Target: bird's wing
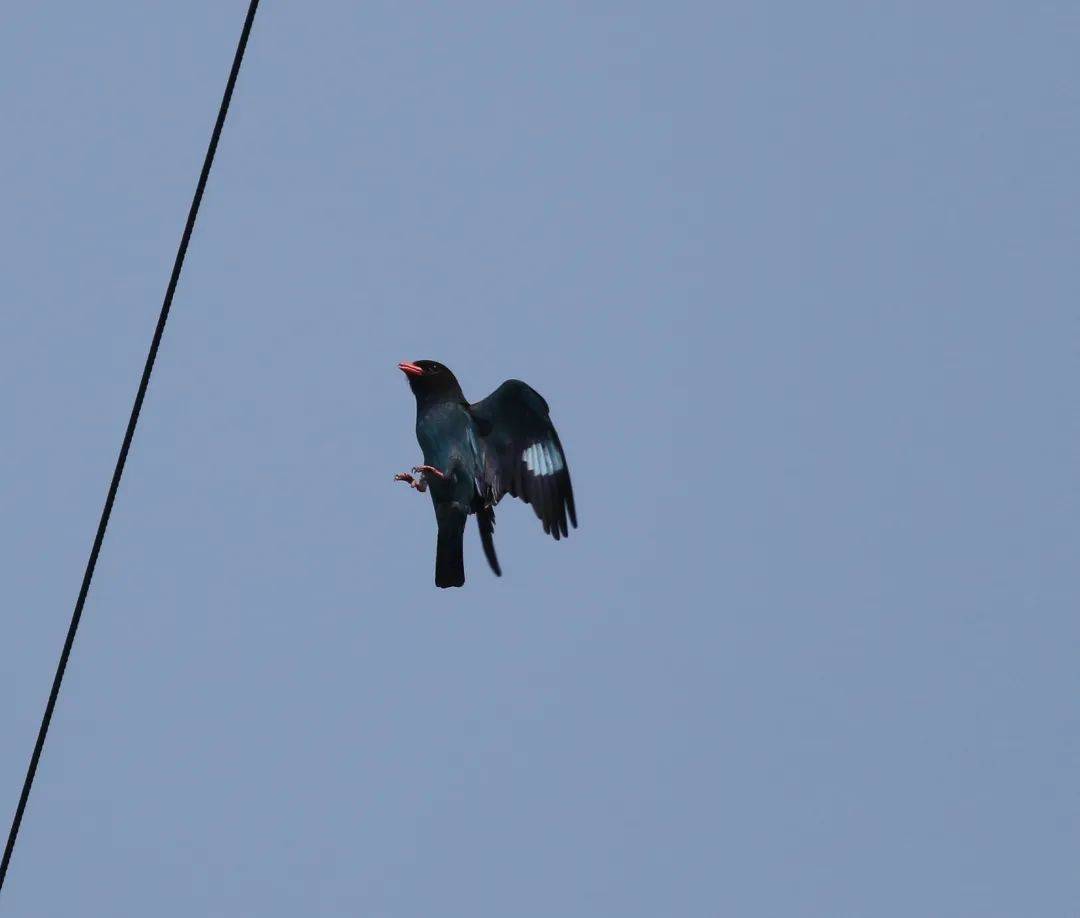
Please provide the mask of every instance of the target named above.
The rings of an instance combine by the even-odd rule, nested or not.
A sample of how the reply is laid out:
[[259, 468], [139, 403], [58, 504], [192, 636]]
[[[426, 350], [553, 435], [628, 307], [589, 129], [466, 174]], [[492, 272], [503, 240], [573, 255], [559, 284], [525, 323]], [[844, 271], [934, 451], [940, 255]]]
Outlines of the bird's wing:
[[487, 495], [491, 503], [497, 502], [507, 492], [532, 505], [546, 532], [557, 539], [568, 534], [567, 517], [573, 527], [578, 526], [568, 465], [557, 433], [551, 422], [547, 403], [535, 390], [519, 380], [507, 380], [486, 398], [472, 405], [471, 410], [484, 447], [484, 470]]

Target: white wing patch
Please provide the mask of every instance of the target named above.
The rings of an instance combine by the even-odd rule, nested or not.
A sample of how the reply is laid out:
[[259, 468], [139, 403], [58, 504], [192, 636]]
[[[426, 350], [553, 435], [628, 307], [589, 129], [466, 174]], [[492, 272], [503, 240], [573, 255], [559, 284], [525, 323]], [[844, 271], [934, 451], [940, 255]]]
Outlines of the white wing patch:
[[528, 470], [538, 476], [546, 476], [555, 474], [565, 468], [561, 455], [553, 443], [549, 442], [533, 444], [523, 451], [522, 458]]

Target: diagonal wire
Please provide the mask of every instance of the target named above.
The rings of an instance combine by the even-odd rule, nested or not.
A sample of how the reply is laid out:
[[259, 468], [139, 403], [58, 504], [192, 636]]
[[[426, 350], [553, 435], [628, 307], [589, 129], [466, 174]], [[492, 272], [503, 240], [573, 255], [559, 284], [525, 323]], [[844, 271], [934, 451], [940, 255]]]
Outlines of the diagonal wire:
[[159, 348], [226, 117], [257, 9], [260, 0], [251, 0], [237, 46], [226, 86], [176, 256], [166, 292], [101, 515], [73, 613], [10, 830], [0, 866], [0, 890], [2, 890], [55, 707], [93, 576]]

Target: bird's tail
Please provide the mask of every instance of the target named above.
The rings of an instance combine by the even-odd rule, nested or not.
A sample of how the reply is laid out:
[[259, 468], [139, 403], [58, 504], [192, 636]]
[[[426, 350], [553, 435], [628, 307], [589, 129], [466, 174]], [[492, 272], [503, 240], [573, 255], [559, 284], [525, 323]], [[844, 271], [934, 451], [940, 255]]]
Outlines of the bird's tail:
[[467, 515], [456, 506], [449, 504], [438, 507], [436, 511], [438, 530], [435, 575], [436, 586], [442, 588], [463, 586], [465, 581], [463, 557], [463, 536]]
[[501, 576], [501, 570], [494, 546], [493, 535], [495, 524], [495, 518], [493, 508], [487, 506], [477, 510], [476, 514], [481, 541], [485, 555], [493, 572], [497, 576]]

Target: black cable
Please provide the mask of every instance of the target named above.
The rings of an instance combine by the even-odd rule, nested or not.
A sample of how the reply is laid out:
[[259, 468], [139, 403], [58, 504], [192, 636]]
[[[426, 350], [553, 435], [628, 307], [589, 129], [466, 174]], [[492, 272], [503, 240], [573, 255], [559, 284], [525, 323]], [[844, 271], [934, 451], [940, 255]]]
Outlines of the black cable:
[[260, 0], [251, 0], [235, 53], [231, 69], [182, 236], [158, 320], [100, 519], [74, 610], [13, 820], [0, 866], [0, 891], [3, 886], [74, 641], [137, 424], [195, 223], [226, 117], [258, 5]]

